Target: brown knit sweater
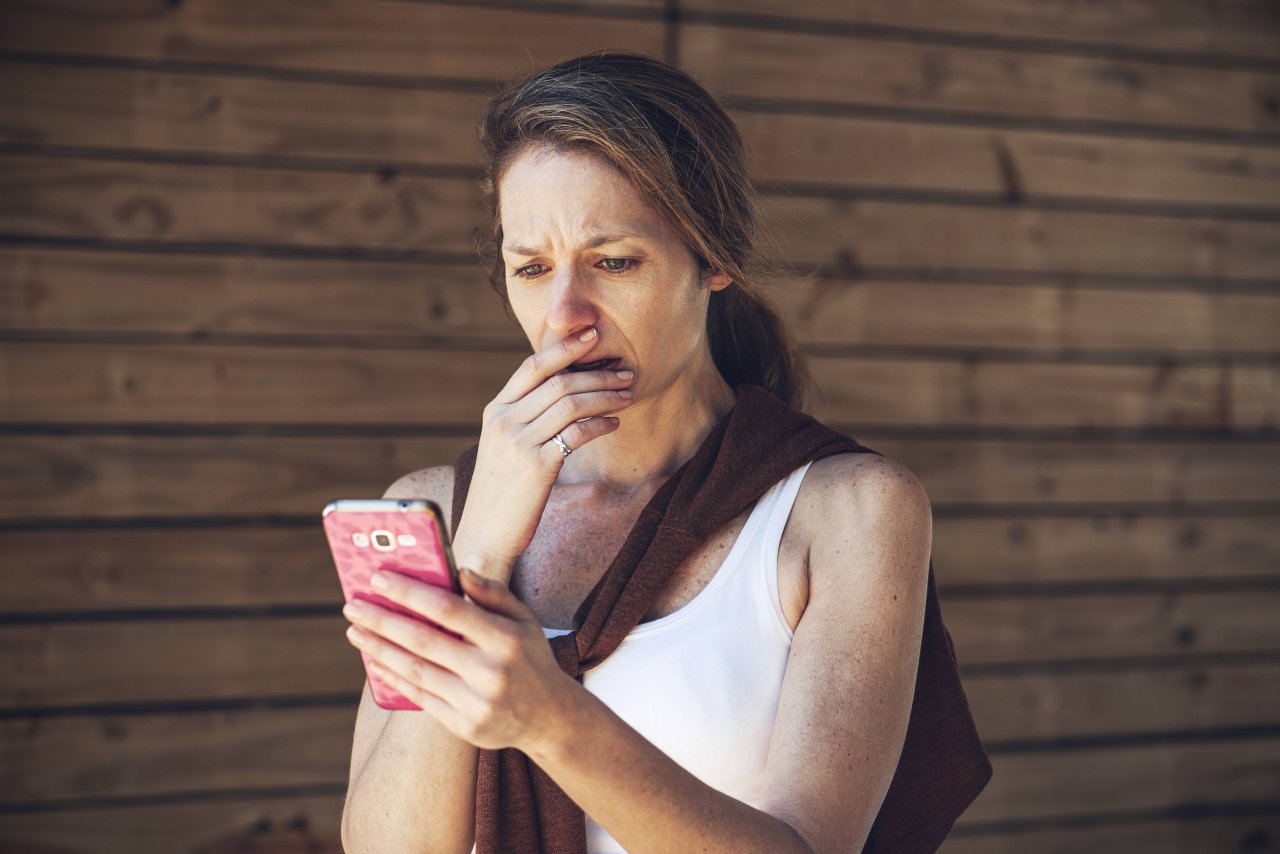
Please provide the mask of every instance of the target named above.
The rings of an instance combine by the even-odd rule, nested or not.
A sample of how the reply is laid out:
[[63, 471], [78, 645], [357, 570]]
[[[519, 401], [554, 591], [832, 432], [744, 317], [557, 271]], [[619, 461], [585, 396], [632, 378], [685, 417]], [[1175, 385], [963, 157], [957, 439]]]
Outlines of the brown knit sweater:
[[[603, 662], [645, 615], [672, 574], [700, 543], [728, 523], [777, 482], [806, 462], [836, 453], [878, 453], [785, 404], [757, 385], [736, 386], [737, 402], [692, 456], [655, 494], [643, 509], [615, 559], [575, 613], [572, 633], [548, 640], [563, 671], [581, 681], [583, 672]], [[863, 851], [871, 854], [930, 852], [937, 850], [958, 816], [970, 805], [992, 776], [992, 768], [975, 728], [959, 678], [953, 643], [943, 623], [930, 560], [925, 615], [915, 691], [904, 746], [892, 781]], [[480, 750], [476, 810], [477, 854], [586, 854], [585, 813], [544, 772], [517, 749]], [[479, 446], [473, 446], [458, 457], [453, 498], [453, 528], [461, 518]]]

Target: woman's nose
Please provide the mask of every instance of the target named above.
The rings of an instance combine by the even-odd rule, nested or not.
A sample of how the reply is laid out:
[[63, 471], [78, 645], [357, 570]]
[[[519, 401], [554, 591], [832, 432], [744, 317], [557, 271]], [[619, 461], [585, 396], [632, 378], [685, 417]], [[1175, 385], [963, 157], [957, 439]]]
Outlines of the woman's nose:
[[552, 285], [546, 318], [546, 322], [549, 328], [562, 337], [579, 328], [594, 325], [599, 318], [588, 279], [577, 271], [558, 272]]

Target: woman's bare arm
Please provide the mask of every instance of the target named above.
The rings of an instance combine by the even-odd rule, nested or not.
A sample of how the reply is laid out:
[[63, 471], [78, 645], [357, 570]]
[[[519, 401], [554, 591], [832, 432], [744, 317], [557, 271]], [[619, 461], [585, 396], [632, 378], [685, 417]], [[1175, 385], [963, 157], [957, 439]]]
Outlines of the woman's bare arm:
[[[477, 748], [449, 732], [430, 714], [423, 712], [392, 712], [376, 705], [366, 681], [356, 718], [348, 788], [341, 823], [341, 837], [344, 850], [348, 853], [393, 851], [469, 852], [473, 844]], [[452, 501], [453, 468], [447, 465], [403, 476], [387, 489], [384, 498], [428, 498], [438, 503], [449, 521]]]

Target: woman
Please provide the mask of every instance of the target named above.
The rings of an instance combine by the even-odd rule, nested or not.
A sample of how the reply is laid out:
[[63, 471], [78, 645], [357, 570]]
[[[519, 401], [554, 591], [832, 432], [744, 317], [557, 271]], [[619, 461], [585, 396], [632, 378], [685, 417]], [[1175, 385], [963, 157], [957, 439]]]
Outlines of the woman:
[[[508, 87], [491, 101], [480, 130], [493, 223], [493, 278], [534, 350], [483, 411], [480, 441], [453, 466], [428, 469], [399, 478], [386, 497], [428, 497], [449, 509], [465, 600], [394, 575], [386, 595], [464, 636], [457, 640], [376, 606], [347, 611], [350, 639], [374, 659], [379, 674], [425, 712], [393, 715], [374, 704], [366, 683], [357, 718], [342, 833], [345, 850], [516, 851], [786, 851], [932, 850], [991, 775], [959, 688], [931, 585], [931, 510], [925, 491], [908, 469], [801, 415], [804, 370], [776, 315], [754, 292], [755, 205], [739, 132], [711, 96], [685, 73], [639, 53], [615, 52], [572, 59]], [[922, 785], [920, 764], [903, 773], [921, 708], [929, 762], [944, 776]]]

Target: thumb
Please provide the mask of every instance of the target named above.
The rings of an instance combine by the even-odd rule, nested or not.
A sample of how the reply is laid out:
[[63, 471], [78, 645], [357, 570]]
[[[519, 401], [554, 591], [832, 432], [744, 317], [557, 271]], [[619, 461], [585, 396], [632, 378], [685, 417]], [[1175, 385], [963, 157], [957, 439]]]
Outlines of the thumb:
[[506, 584], [479, 574], [467, 568], [458, 570], [463, 592], [477, 604], [488, 611], [519, 620], [532, 619], [532, 613], [525, 604], [518, 599]]

